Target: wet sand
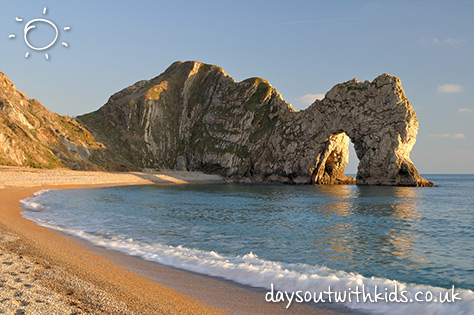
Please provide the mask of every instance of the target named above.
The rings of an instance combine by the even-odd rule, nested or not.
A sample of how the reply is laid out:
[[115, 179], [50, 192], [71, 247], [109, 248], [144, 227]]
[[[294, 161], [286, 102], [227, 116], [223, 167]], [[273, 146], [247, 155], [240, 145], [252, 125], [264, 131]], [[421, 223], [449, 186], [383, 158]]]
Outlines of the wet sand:
[[224, 312], [235, 314], [282, 314], [299, 313], [328, 314], [332, 312], [306, 305], [294, 305], [288, 311], [283, 304], [269, 304], [264, 301], [264, 292], [233, 284], [226, 281], [200, 275], [153, 263], [105, 249], [96, 247], [90, 244], [44, 228], [22, 217], [19, 200], [32, 196], [34, 192], [44, 189], [67, 189], [100, 186], [140, 184], [178, 184], [204, 182], [223, 182], [222, 178], [193, 172], [135, 173], [78, 172], [66, 170], [56, 170], [50, 171], [0, 167], [0, 198], [0, 314], [159, 314], [216, 314]]

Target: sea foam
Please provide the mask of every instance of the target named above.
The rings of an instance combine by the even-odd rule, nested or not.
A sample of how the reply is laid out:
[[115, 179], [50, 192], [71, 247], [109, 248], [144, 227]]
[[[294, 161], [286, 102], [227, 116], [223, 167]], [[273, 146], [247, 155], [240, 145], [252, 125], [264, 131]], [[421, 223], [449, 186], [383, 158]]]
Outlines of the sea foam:
[[42, 195], [50, 191], [49, 189], [45, 189], [34, 193], [34, 197], [30, 197], [22, 200], [20, 200], [20, 203], [24, 209], [31, 211], [43, 211], [45, 208], [41, 203], [37, 202], [35, 197], [41, 196]]

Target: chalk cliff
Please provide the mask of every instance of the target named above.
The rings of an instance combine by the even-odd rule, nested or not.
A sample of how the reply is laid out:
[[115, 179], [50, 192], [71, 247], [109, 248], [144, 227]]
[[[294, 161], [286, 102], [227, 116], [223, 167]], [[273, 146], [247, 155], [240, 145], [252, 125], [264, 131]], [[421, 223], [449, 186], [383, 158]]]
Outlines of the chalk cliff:
[[88, 160], [102, 167], [119, 167], [125, 169], [163, 169], [196, 170], [220, 174], [237, 181], [270, 181], [301, 184], [326, 184], [351, 183], [355, 180], [344, 175], [344, 169], [348, 162], [348, 141], [352, 141], [360, 161], [356, 182], [361, 185], [429, 186], [433, 184], [421, 177], [408, 156], [415, 142], [418, 129], [418, 122], [414, 111], [403, 90], [399, 78], [384, 74], [370, 82], [359, 82], [355, 79], [335, 86], [328, 92], [323, 100], [314, 102], [308, 109], [296, 112], [267, 81], [255, 77], [237, 83], [219, 67], [191, 61], [174, 63], [164, 73], [153, 79], [139, 82], [113, 95], [105, 105], [95, 112], [77, 118], [106, 147], [91, 151]]
[[69, 167], [75, 169], [94, 169], [95, 165], [88, 161], [92, 151], [104, 149], [102, 144], [96, 142], [90, 132], [71, 117], [63, 116], [53, 113], [48, 110], [35, 99], [29, 99], [27, 95], [17, 90], [12, 82], [0, 71], [0, 165], [25, 166], [44, 168]]

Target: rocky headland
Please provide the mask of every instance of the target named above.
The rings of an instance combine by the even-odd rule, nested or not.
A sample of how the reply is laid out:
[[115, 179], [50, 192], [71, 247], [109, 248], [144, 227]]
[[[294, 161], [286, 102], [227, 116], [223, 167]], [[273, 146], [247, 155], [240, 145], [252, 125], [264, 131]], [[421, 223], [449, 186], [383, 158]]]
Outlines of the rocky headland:
[[[328, 92], [323, 100], [316, 100], [307, 110], [295, 111], [268, 82], [260, 78], [251, 78], [238, 83], [219, 67], [193, 61], [173, 63], [163, 74], [150, 80], [141, 81], [111, 96], [108, 102], [98, 110], [75, 119], [51, 113], [38, 102], [17, 91], [4, 75], [0, 75], [0, 164], [48, 167], [67, 167], [75, 169], [139, 170], [148, 169], [161, 169], [199, 171], [221, 175], [233, 181], [278, 182], [296, 184], [334, 184], [355, 183], [364, 185], [432, 186], [432, 183], [422, 178], [409, 158], [418, 130], [418, 121], [398, 78], [384, 74], [372, 81], [360, 82], [355, 79], [335, 86]], [[353, 142], [360, 163], [356, 180], [343, 174], [348, 161], [348, 141]]]

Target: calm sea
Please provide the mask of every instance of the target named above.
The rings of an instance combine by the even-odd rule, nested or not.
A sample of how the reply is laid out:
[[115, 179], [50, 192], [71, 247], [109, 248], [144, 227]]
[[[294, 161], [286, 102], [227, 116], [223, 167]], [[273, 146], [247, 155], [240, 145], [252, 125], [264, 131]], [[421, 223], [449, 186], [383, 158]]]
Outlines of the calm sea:
[[279, 290], [303, 290], [318, 291], [329, 287], [341, 290], [358, 285], [387, 287], [395, 283], [411, 292], [418, 290], [437, 292], [455, 286], [464, 299], [455, 303], [408, 303], [403, 305], [386, 303], [346, 303], [347, 307], [370, 313], [474, 314], [474, 214], [474, 175], [424, 175], [440, 187], [430, 188], [344, 186], [307, 186], [220, 184], [157, 186], [137, 186], [68, 190], [52, 190], [39, 192], [36, 196], [22, 201], [25, 217], [38, 223], [85, 239], [97, 245], [113, 249], [148, 260], [208, 275], [223, 277], [236, 282], [257, 287], [269, 288], [271, 283]]

